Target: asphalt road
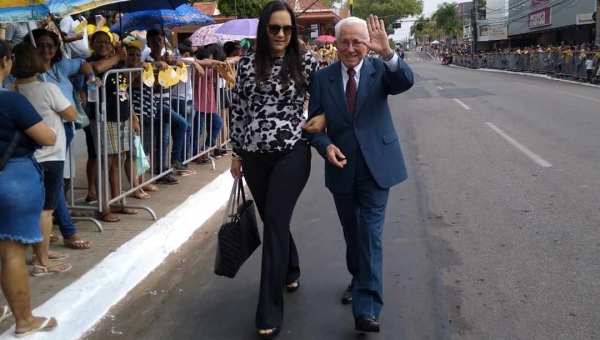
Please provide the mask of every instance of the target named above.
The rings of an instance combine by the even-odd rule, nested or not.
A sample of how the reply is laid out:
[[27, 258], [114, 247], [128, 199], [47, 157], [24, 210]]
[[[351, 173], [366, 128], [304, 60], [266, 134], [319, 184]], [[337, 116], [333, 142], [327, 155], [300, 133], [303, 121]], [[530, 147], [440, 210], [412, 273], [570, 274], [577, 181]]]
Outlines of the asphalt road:
[[[416, 86], [407, 93], [389, 99], [409, 169], [409, 180], [391, 190], [384, 237], [385, 304], [381, 317], [382, 333], [365, 336], [354, 333], [351, 310], [338, 302], [349, 279], [344, 260], [343, 237], [330, 195], [323, 185], [323, 161], [314, 152], [312, 176], [298, 204], [292, 227], [300, 253], [303, 273], [301, 290], [287, 297], [285, 322], [280, 339], [300, 340], [377, 339], [409, 340], [428, 339], [531, 339], [600, 339], [600, 288], [600, 209], [599, 205], [600, 173], [600, 93], [599, 89], [522, 76], [459, 69], [442, 66], [425, 54], [411, 52], [405, 56], [416, 74]], [[260, 258], [257, 251], [234, 281], [212, 275], [216, 232], [220, 219], [219, 215], [110, 313], [87, 339], [187, 339], [220, 340], [255, 339], [254, 316], [258, 289]]]

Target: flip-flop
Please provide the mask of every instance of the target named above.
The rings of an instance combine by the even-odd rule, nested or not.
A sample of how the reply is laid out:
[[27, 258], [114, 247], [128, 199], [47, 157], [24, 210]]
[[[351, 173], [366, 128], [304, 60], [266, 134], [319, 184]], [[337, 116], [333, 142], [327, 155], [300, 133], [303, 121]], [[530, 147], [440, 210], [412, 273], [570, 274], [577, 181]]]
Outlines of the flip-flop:
[[77, 250], [86, 250], [91, 248], [92, 247], [92, 243], [88, 241], [84, 240], [78, 240], [76, 241], [64, 241], [64, 245], [69, 248]]
[[119, 222], [120, 220], [120, 218], [112, 213], [108, 212], [109, 213], [101, 214], [97, 214], [96, 217], [98, 219], [105, 222], [112, 223]]
[[0, 310], [2, 310], [2, 314], [0, 317], [0, 323], [6, 319], [7, 318], [11, 316], [12, 316], [12, 312], [10, 310], [8, 306], [2, 306]]
[[147, 186], [142, 187], [142, 190], [150, 192], [158, 192], [159, 190], [160, 189], [156, 186], [152, 184], [145, 185]]
[[57, 235], [56, 236], [53, 232], [50, 237], [50, 243], [55, 243], [59, 242], [62, 238], [61, 236]]
[[[48, 255], [48, 260], [52, 262], [53, 261], [59, 261], [67, 259], [71, 255], [67, 254], [58, 252], [49, 252]], [[33, 255], [31, 260], [31, 264], [34, 264], [36, 260], [36, 256], [34, 255]]]
[[20, 333], [14, 332], [14, 336], [18, 338], [22, 338], [33, 334], [39, 332], [45, 332], [50, 331], [56, 328], [56, 325], [52, 326], [48, 326], [48, 324], [55, 318], [50, 318], [46, 317], [44, 321], [39, 327], [26, 332]]
[[146, 193], [143, 189], [139, 189], [139, 191], [137, 191], [131, 194], [131, 197], [138, 199], [150, 199], [151, 197], [150, 195]]
[[115, 214], [119, 214], [132, 215], [138, 214], [138, 211], [136, 210], [124, 207], [120, 208], [117, 208], [117, 210], [113, 210], [111, 207], [111, 213]]
[[[37, 269], [41, 269], [44, 271], [36, 273], [32, 270], [31, 275], [35, 277], [39, 277], [51, 274], [63, 273], [71, 270], [73, 265], [61, 263], [57, 263], [44, 267], [46, 266], [36, 265], [34, 263], [34, 270]], [[65, 269], [57, 271], [52, 271], [48, 270], [59, 266], [66, 266]]]

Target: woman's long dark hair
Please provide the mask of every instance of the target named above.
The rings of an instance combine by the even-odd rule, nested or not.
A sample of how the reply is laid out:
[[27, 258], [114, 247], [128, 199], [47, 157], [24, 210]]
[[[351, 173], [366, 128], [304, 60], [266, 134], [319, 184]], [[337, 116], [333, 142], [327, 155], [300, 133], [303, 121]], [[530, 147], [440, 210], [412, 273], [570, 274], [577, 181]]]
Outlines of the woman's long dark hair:
[[287, 2], [276, 0], [266, 4], [261, 13], [258, 25], [257, 32], [255, 59], [255, 63], [256, 77], [258, 82], [266, 80], [269, 76], [274, 63], [273, 59], [270, 54], [270, 39], [268, 34], [267, 27], [269, 21], [272, 13], [279, 11], [287, 11], [291, 17], [292, 26], [294, 26], [289, 44], [286, 48], [283, 67], [280, 74], [285, 84], [289, 84], [290, 78], [295, 82], [296, 89], [299, 90], [306, 85], [306, 80], [303, 74], [303, 60], [300, 49], [296, 27], [296, 20], [294, 12], [292, 8]]
[[[35, 29], [31, 31], [35, 41], [37, 41], [40, 37], [45, 36], [50, 37], [57, 48], [56, 47], [56, 52], [54, 56], [51, 61], [51, 66], [59, 62], [63, 59], [63, 55], [61, 51], [61, 43], [59, 38], [57, 34], [53, 32], [46, 29]], [[31, 35], [26, 35], [24, 39], [24, 43], [25, 42], [31, 43]]]

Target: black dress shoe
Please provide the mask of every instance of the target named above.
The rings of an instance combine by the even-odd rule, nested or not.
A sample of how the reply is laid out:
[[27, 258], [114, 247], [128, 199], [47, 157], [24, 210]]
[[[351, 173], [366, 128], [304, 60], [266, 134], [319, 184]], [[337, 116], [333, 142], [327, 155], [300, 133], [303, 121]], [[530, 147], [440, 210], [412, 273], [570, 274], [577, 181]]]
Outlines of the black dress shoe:
[[264, 340], [268, 340], [275, 339], [278, 335], [280, 331], [280, 327], [275, 327], [271, 328], [273, 331], [271, 333], [263, 334], [258, 333], [260, 339]]
[[348, 286], [347, 290], [344, 292], [341, 300], [343, 305], [347, 305], [352, 303], [353, 299], [353, 288], [350, 286]]
[[355, 329], [356, 331], [365, 332], [374, 332], [378, 333], [380, 330], [380, 326], [378, 322], [374, 316], [368, 315], [363, 315], [361, 316], [355, 320]]
[[[288, 293], [292, 293], [298, 290], [300, 286], [300, 281], [299, 279], [286, 285], [286, 288]], [[291, 287], [288, 285], [296, 283], [296, 286], [293, 286]]]

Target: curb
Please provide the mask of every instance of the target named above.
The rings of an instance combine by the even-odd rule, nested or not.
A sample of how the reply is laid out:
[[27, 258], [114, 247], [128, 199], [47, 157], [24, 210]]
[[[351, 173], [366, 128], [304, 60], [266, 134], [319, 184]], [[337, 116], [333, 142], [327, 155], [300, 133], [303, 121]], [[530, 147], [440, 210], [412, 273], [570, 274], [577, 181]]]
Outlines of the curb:
[[[86, 335], [102, 318], [110, 309], [125, 297], [127, 293], [157, 268], [168, 256], [182, 245], [228, 201], [233, 183], [233, 177], [226, 171], [140, 234], [117, 249], [76, 281], [62, 290], [34, 311], [35, 315], [56, 317], [60, 325], [51, 332], [42, 332], [31, 335], [28, 339], [59, 340], [77, 340]], [[0, 336], [0, 340], [14, 340], [14, 326]]]
[[478, 71], [495, 73], [499, 73], [531, 77], [546, 79], [561, 82], [575, 84], [595, 88], [600, 88], [600, 85], [589, 84], [570, 80], [562, 79], [557, 78], [542, 74], [528, 73], [524, 73], [501, 70], [492, 69], [478, 68], [475, 69], [452, 64], [448, 66], [460, 69]]

